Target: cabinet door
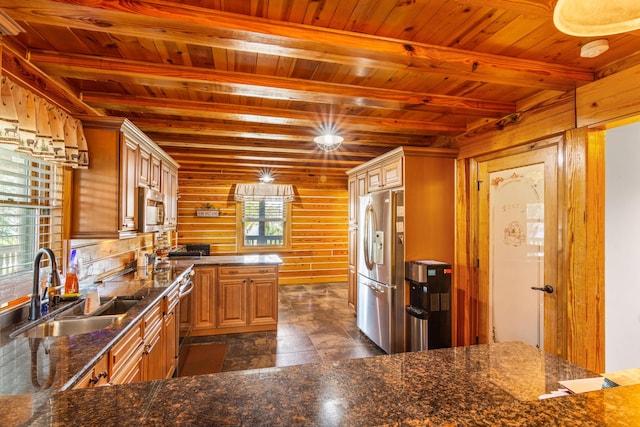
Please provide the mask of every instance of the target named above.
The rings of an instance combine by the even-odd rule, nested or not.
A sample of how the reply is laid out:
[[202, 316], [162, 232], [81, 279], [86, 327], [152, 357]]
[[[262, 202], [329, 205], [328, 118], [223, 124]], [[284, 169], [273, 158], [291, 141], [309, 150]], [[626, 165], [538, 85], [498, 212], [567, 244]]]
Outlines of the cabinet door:
[[107, 384], [109, 380], [108, 357], [103, 356], [89, 372], [72, 388], [77, 389], [100, 386]]
[[349, 229], [348, 242], [348, 306], [357, 311], [357, 234], [358, 230], [354, 228]]
[[401, 186], [403, 185], [402, 163], [402, 157], [401, 156], [395, 158], [387, 160], [382, 166], [381, 170], [382, 178], [382, 186], [385, 188], [389, 188]]
[[247, 288], [248, 278], [242, 278], [224, 279], [220, 278], [218, 285], [218, 321], [217, 326], [220, 328], [247, 326]]
[[193, 300], [192, 307], [194, 308], [193, 317], [193, 332], [201, 330], [212, 329], [216, 326], [215, 316], [216, 312], [216, 297], [215, 293], [216, 289], [216, 267], [195, 267], [194, 284], [194, 291], [192, 292]]
[[372, 192], [380, 189], [383, 187], [382, 174], [382, 170], [381, 166], [375, 166], [368, 170], [366, 176], [366, 186], [368, 192]]
[[166, 374], [165, 363], [165, 353], [163, 347], [164, 343], [162, 331], [162, 321], [154, 323], [151, 331], [146, 334], [143, 356], [143, 380], [146, 381], [160, 379], [164, 379]]
[[348, 183], [348, 221], [350, 226], [357, 224], [358, 220], [358, 203], [357, 180], [357, 176], [353, 175], [349, 176]]
[[276, 277], [269, 275], [263, 276], [255, 276], [249, 279], [249, 316], [248, 323], [250, 326], [257, 325], [272, 324], [277, 323], [278, 317], [278, 307], [277, 300], [278, 296], [277, 283]]
[[151, 158], [150, 170], [149, 185], [151, 188], [159, 192], [161, 188], [161, 160], [156, 157], [152, 155]]
[[162, 167], [162, 191], [165, 196], [165, 227], [174, 228], [177, 224], [177, 212], [178, 190], [178, 178], [177, 171], [163, 164]]
[[125, 138], [121, 152], [121, 209], [120, 213], [121, 217], [121, 231], [136, 231], [137, 205], [137, 182], [138, 174], [137, 170], [138, 160], [138, 146]]
[[150, 179], [151, 153], [147, 150], [140, 146], [138, 156], [139, 160], [138, 167], [138, 186], [143, 187], [150, 187]]
[[143, 343], [142, 326], [139, 321], [133, 328], [126, 333], [124, 337], [119, 340], [110, 351], [110, 360], [111, 384], [121, 384], [139, 381], [142, 379], [142, 353], [144, 348]]

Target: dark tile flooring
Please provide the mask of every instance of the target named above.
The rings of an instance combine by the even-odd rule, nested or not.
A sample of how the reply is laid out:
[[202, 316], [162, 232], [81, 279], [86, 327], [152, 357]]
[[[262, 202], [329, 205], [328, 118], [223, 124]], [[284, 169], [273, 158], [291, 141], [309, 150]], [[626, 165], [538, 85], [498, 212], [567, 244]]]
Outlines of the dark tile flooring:
[[220, 342], [228, 343], [222, 371], [232, 371], [272, 367], [278, 367], [374, 356], [386, 354], [357, 329], [355, 314], [347, 305], [347, 284], [311, 284], [279, 286], [279, 321], [277, 331], [197, 337], [191, 339], [191, 343]]

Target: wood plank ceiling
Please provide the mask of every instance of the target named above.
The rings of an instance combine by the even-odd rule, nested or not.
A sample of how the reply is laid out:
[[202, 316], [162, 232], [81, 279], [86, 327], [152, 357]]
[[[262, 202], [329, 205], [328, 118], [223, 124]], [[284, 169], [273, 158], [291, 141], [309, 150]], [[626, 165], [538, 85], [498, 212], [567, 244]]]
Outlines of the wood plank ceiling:
[[[14, 37], [5, 35], [3, 69], [24, 80], [37, 80], [40, 70], [58, 104], [77, 114], [126, 116], [176, 158], [185, 170], [256, 170], [268, 168], [275, 172], [316, 173], [343, 175], [346, 170], [399, 145], [430, 146], [455, 146], [466, 131], [501, 120], [598, 78], [613, 67], [640, 61], [640, 32], [607, 37], [612, 49], [597, 58], [580, 58], [580, 46], [594, 39], [567, 36], [556, 30], [552, 23], [553, 0], [185, 0], [181, 1], [91, 0], [0, 0], [0, 8], [26, 31]], [[329, 127], [346, 139], [342, 146], [333, 154], [319, 151], [311, 139]]]

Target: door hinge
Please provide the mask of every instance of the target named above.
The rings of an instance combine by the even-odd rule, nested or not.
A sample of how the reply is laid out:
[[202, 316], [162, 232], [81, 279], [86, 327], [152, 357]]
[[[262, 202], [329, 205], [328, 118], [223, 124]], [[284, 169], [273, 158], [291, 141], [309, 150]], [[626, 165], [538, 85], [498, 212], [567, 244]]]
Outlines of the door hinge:
[[478, 268], [480, 267], [480, 263], [479, 259], [476, 259], [475, 265], [476, 263], [475, 267]]
[[480, 191], [480, 186], [483, 181], [479, 180], [476, 181], [477, 185], [477, 191]]

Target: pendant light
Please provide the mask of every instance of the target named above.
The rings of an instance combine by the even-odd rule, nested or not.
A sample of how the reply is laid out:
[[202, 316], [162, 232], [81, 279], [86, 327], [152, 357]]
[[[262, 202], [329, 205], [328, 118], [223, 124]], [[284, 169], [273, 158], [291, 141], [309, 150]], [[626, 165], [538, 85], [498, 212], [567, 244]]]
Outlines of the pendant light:
[[555, 26], [564, 33], [575, 36], [588, 37], [601, 36], [628, 32], [640, 29], [640, 0], [558, 0], [554, 10], [553, 19]]

